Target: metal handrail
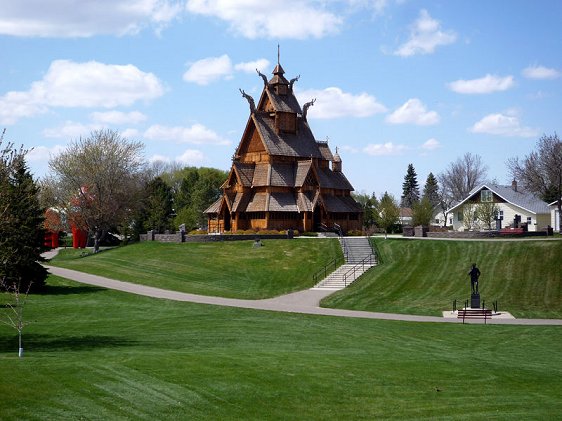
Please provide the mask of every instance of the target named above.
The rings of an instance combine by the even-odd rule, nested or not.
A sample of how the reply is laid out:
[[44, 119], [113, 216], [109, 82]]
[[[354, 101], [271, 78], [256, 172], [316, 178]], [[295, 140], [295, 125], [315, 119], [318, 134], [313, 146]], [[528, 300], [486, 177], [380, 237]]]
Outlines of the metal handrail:
[[[338, 266], [339, 261], [343, 259], [341, 257], [337, 257], [325, 265], [313, 275], [313, 281], [316, 282], [318, 281], [320, 275], [324, 275], [319, 279], [323, 279], [326, 278], [328, 274], [336, 270]], [[328, 271], [333, 265], [333, 269], [331, 269], [328, 273]]]
[[370, 255], [366, 257], [360, 262], [355, 265], [348, 271], [343, 275], [344, 285], [344, 287], [347, 287], [348, 283], [347, 282], [348, 273], [349, 274], [353, 272], [353, 278], [351, 282], [352, 282], [356, 279], [355, 275], [358, 268], [361, 267], [363, 272], [365, 271], [365, 266], [367, 263], [367, 259], [370, 266], [370, 267], [373, 266], [373, 261], [374, 261], [376, 265], [376, 256], [373, 252]]
[[340, 236], [339, 239], [340, 244], [342, 248], [342, 250], [344, 257], [344, 261], [347, 262], [349, 254], [349, 252], [347, 244], [343, 236]]

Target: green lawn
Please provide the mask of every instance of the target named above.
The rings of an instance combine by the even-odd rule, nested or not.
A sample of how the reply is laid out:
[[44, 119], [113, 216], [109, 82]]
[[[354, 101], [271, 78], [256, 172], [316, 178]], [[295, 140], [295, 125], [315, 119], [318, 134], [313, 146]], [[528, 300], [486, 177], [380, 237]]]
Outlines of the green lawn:
[[266, 420], [270, 419], [343, 420], [425, 419], [460, 420], [486, 419], [539, 420], [561, 419], [562, 395], [562, 327], [428, 324], [328, 317], [268, 312], [166, 301], [92, 287], [50, 277], [48, 294], [31, 296], [25, 309], [27, 319], [34, 321], [24, 332], [25, 358], [17, 359], [17, 341], [12, 331], [0, 325], [0, 416], [1, 420], [166, 420], [175, 419]]
[[498, 301], [499, 309], [511, 312], [515, 317], [532, 318], [562, 318], [562, 241], [446, 241], [430, 240], [384, 239], [377, 237], [375, 243], [381, 257], [381, 265], [373, 269], [351, 286], [323, 300], [322, 306], [348, 309], [415, 314], [440, 315], [442, 310], [451, 309], [453, 300], [457, 298], [459, 308], [470, 295], [470, 280], [468, 273], [472, 262], [476, 262], [482, 274], [480, 278], [480, 294], [490, 309], [493, 301]]
[[189, 293], [236, 298], [258, 299], [276, 296], [312, 287], [314, 283], [312, 279], [313, 274], [325, 264], [342, 254], [338, 241], [334, 239], [296, 239], [292, 240], [262, 240], [263, 247], [253, 248], [253, 241], [244, 241], [172, 244], [152, 242], [139, 243], [107, 251], [81, 258], [83, 251], [70, 249], [63, 250], [49, 264], [126, 281]]

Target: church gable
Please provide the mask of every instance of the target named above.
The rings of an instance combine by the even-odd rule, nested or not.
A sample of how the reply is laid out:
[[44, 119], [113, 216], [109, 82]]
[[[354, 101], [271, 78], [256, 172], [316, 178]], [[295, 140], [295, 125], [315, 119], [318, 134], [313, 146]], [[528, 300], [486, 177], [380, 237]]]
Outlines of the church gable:
[[256, 153], [266, 153], [266, 148], [258, 130], [256, 130], [256, 125], [254, 120], [250, 118], [245, 131], [236, 152], [236, 156], [240, 157], [247, 154]]
[[250, 115], [244, 132], [234, 155], [230, 174], [223, 186], [223, 200], [214, 204], [209, 215], [209, 229], [220, 231], [258, 230], [263, 229], [313, 231], [322, 227], [330, 227], [337, 224], [345, 230], [361, 229], [361, 208], [350, 195], [352, 188], [342, 172], [341, 159], [337, 153], [333, 155], [327, 142], [316, 141], [306, 118], [307, 110], [314, 105], [314, 99], [300, 107], [292, 87], [299, 77], [286, 80], [281, 64], [277, 64], [270, 80], [258, 71], [264, 85], [257, 107], [253, 98], [241, 89], [240, 91], [250, 106]]

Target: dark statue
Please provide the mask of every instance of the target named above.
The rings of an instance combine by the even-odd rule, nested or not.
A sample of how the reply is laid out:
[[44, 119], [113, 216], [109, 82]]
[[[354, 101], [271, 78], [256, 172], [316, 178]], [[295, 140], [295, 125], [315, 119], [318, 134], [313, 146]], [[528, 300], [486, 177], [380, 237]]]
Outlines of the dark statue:
[[263, 74], [257, 69], [256, 70], [256, 71], [261, 78], [262, 78], [264, 84], [264, 88], [265, 86], [267, 89], [268, 83], [267, 77]]
[[475, 263], [473, 263], [472, 266], [471, 270], [469, 271], [468, 275], [470, 275], [471, 280], [471, 284], [472, 294], [478, 294], [478, 283], [479, 277], [481, 273], [479, 269], [477, 268]]
[[302, 116], [305, 121], [307, 120], [307, 116], [308, 108], [314, 105], [316, 99], [311, 100], [313, 101], [308, 102], [303, 105], [303, 112]]
[[289, 83], [289, 88], [292, 92], [293, 88], [293, 84], [297, 81], [299, 80], [300, 76], [299, 74], [297, 77], [291, 79]]
[[254, 113], [255, 111], [255, 104], [254, 100], [251, 95], [246, 94], [244, 90], [240, 89], [239, 89], [243, 97], [248, 101], [250, 108], [251, 113]]

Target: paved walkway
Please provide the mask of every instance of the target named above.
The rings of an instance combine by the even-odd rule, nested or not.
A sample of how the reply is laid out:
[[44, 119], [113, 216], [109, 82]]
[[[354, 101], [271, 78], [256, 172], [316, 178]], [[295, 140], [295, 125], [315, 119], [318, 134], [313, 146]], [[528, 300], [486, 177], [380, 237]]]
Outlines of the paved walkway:
[[[47, 269], [54, 275], [82, 283], [155, 298], [214, 305], [283, 312], [334, 316], [420, 322], [456, 323], [462, 323], [462, 320], [452, 318], [372, 312], [324, 308], [318, 307], [321, 299], [333, 293], [333, 291], [311, 290], [305, 290], [269, 299], [257, 300], [234, 299], [192, 294], [168, 290], [121, 281], [68, 269], [45, 265]], [[562, 325], [562, 320], [556, 319], [493, 319], [487, 320], [487, 324], [544, 325]], [[485, 320], [466, 320], [465, 323], [472, 323], [483, 324]], [[56, 255], [56, 251], [43, 254], [48, 259]]]

